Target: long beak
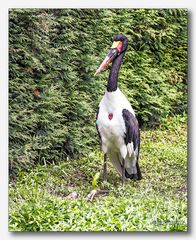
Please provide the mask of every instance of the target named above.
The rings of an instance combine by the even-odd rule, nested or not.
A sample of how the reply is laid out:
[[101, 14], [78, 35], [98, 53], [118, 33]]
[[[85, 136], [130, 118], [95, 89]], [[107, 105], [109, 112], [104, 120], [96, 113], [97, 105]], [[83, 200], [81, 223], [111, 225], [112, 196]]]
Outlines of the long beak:
[[104, 70], [105, 70], [107, 66], [111, 63], [118, 54], [118, 49], [116, 48], [111, 48], [108, 54], [103, 61], [99, 67], [94, 75], [95, 76], [96, 76]]

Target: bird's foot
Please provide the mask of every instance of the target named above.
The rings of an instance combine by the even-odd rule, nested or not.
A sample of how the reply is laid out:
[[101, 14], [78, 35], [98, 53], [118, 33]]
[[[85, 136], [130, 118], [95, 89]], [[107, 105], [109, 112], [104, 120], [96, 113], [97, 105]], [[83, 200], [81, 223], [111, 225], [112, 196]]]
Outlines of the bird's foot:
[[79, 196], [80, 195], [76, 192], [73, 192], [71, 193], [67, 196], [66, 197], [67, 199], [74, 200], [78, 198]]
[[87, 195], [87, 199], [90, 201], [93, 201], [94, 197], [98, 194], [98, 190], [93, 190]]
[[109, 192], [108, 190], [93, 190], [87, 195], [87, 199], [90, 201], [93, 201], [94, 197], [101, 194], [105, 194]]

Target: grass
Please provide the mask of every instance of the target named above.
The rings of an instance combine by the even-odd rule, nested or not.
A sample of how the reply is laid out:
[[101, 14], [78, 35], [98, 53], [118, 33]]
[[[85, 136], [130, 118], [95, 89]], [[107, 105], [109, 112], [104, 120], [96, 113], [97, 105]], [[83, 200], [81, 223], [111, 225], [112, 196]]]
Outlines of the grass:
[[[97, 173], [102, 171], [103, 155], [100, 151], [96, 151], [81, 159], [67, 160], [56, 165], [55, 164], [39, 166], [28, 172], [20, 172], [15, 181], [10, 181], [9, 192], [9, 206], [10, 210], [9, 215], [9, 230], [12, 231], [187, 231], [187, 137], [186, 116], [178, 116], [171, 118], [167, 118], [160, 127], [154, 130], [143, 130], [141, 133], [141, 145], [140, 162], [143, 179], [140, 181], [127, 181], [124, 187], [121, 186], [121, 180], [111, 165], [109, 165], [108, 174], [108, 182], [103, 183]], [[109, 194], [97, 197], [93, 202], [87, 201], [87, 195], [93, 188], [108, 189], [110, 190]], [[74, 200], [66, 199], [66, 196], [74, 190], [80, 194], [78, 199]]]

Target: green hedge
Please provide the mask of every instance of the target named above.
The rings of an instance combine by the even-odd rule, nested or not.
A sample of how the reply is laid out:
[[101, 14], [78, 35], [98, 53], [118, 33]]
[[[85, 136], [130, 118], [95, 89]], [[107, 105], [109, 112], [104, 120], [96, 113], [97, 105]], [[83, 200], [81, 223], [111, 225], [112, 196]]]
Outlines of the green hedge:
[[11, 9], [9, 15], [9, 136], [9, 160], [11, 173], [15, 173], [18, 169], [23, 168], [27, 169], [36, 162], [59, 161], [83, 155], [99, 145], [95, 125], [96, 109], [104, 93], [107, 80], [108, 70], [98, 77], [92, 76], [107, 53], [110, 46], [113, 35], [117, 33], [124, 33], [129, 38], [129, 46], [122, 65], [119, 76], [119, 86], [132, 104], [138, 116], [141, 126], [157, 126], [165, 116], [172, 114], [180, 114], [187, 111], [187, 10], [182, 9], [59, 9]]

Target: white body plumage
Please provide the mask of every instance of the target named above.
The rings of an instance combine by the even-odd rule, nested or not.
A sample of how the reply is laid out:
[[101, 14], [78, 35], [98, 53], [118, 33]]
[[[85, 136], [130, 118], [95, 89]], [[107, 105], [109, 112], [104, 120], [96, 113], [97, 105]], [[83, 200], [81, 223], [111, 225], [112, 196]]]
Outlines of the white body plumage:
[[[131, 105], [122, 92], [117, 88], [117, 90], [112, 92], [106, 92], [101, 101], [99, 105], [99, 112], [97, 118], [97, 126], [101, 137], [102, 145], [102, 149], [104, 153], [107, 153], [111, 161], [116, 168], [119, 174], [122, 175], [122, 168], [121, 166], [123, 157], [125, 160], [125, 167], [129, 174], [133, 174], [137, 172], [135, 164], [136, 162], [135, 153], [133, 149], [133, 143], [125, 144], [125, 139], [126, 128], [122, 113], [123, 109], [128, 109], [135, 117], [135, 114]], [[109, 114], [112, 114], [112, 119], [109, 119]]]

